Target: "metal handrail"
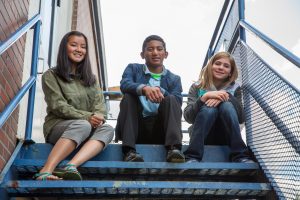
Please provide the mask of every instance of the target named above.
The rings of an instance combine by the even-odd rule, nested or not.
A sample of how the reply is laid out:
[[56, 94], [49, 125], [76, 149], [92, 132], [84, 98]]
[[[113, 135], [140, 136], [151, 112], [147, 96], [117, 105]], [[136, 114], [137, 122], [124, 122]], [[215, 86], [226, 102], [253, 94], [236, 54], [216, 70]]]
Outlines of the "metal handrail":
[[245, 21], [244, 20], [240, 20], [240, 26], [241, 26], [253, 34], [266, 43], [273, 49], [288, 60], [300, 68], [300, 58], [296, 56], [290, 52], [285, 48], [277, 43], [255, 28]]
[[3, 125], [9, 117], [10, 115], [15, 109], [23, 97], [30, 88], [31, 88], [35, 81], [35, 77], [30, 77], [29, 79], [24, 85], [10, 102], [4, 109], [0, 114], [0, 127], [4, 126]]
[[33, 121], [34, 105], [36, 88], [37, 68], [38, 63], [39, 43], [40, 26], [41, 22], [39, 21], [37, 21], [34, 29], [33, 44], [32, 48], [31, 67], [31, 71], [30, 73], [31, 77], [34, 77], [34, 82], [32, 86], [29, 90], [28, 102], [26, 122], [25, 137], [25, 141], [30, 142], [32, 142], [31, 135], [32, 137], [32, 127]]
[[[244, 20], [244, 15], [242, 11], [240, 10], [244, 8], [240, 8], [239, 13], [240, 14], [239, 27], [241, 29], [245, 29], [256, 36], [271, 47], [271, 48], [291, 62], [295, 65], [300, 68], [300, 58], [295, 55], [287, 50], [287, 49], [280, 45], [270, 38], [268, 37], [260, 31], [255, 28]], [[229, 0], [225, 0], [223, 7], [216, 26], [210, 43], [203, 65], [204, 67], [209, 58], [214, 52], [214, 44], [217, 44], [220, 39], [220, 37], [216, 38], [222, 34], [224, 27], [225, 27], [228, 16], [226, 17], [225, 22], [224, 21], [222, 28], [221, 25], [224, 20], [224, 18], [226, 11], [226, 10], [230, 9], [228, 13], [230, 13], [231, 6], [229, 4]], [[242, 40], [245, 41], [245, 36], [241, 36], [239, 37], [243, 37]], [[243, 1], [240, 1], [239, 4], [243, 3]], [[244, 7], [244, 3], [243, 5], [240, 7]]]
[[[20, 38], [26, 33], [34, 26], [34, 38], [32, 50], [32, 54], [31, 73], [29, 78], [26, 82], [17, 93], [13, 99], [9, 103], [0, 114], [0, 129], [20, 102], [24, 95], [29, 91], [28, 103], [27, 118], [32, 118], [33, 114], [34, 97], [35, 93], [35, 87], [37, 72], [38, 47], [39, 43], [39, 37], [41, 18], [40, 14], [37, 14], [13, 33], [11, 36], [0, 45], [0, 55], [16, 42]], [[32, 119], [26, 122], [26, 132], [25, 136], [29, 141], [31, 138]]]
[[[269, 67], [269, 69], [279, 77], [280, 77], [280, 79], [287, 83], [289, 86], [290, 87], [296, 92], [299, 93], [300, 96], [300, 89], [294, 86], [290, 81], [280, 74], [278, 73], [277, 72], [274, 68], [269, 65], [258, 55], [256, 55], [261, 61], [262, 62]], [[242, 41], [240, 41], [242, 45], [243, 45], [247, 48], [250, 49], [250, 47], [246, 42]]]
[[[114, 95], [120, 95], [120, 96], [124, 94], [120, 91], [103, 91], [103, 95], [105, 96]], [[182, 93], [183, 98], [184, 97], [187, 97], [189, 95], [185, 93]]]
[[[218, 43], [218, 42], [220, 38], [218, 36], [218, 38], [216, 41], [217, 36], [222, 34], [222, 30], [219, 34], [219, 31], [221, 27], [222, 22], [224, 21], [224, 17], [228, 8], [230, 1], [231, 0], [225, 0], [225, 1], [218, 19], [218, 21], [215, 28], [211, 41], [208, 48], [207, 53], [204, 60], [203, 67], [205, 66], [208, 60], [212, 55], [214, 50], [213, 45], [214, 47], [214, 44]], [[225, 22], [224, 23], [222, 29], [223, 31], [224, 25], [225, 25], [228, 18], [230, 12], [228, 12], [226, 18]], [[231, 6], [232, 8], [232, 5]]]
[[41, 16], [38, 14], [37, 14], [30, 20], [23, 25], [18, 29], [6, 40], [0, 44], [0, 55], [4, 52], [13, 44], [21, 37], [31, 28], [40, 20], [41, 20]]

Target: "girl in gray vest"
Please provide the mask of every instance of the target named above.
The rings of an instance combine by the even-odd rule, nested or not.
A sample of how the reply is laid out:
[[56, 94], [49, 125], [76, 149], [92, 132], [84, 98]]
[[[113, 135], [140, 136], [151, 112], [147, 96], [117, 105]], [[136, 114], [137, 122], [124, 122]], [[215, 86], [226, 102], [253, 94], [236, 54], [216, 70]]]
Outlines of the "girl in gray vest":
[[235, 81], [238, 76], [237, 68], [233, 58], [228, 52], [219, 52], [211, 58], [206, 67], [202, 70], [198, 81], [191, 86], [189, 92], [187, 106], [184, 110], [184, 117], [187, 122], [193, 124], [190, 128], [190, 142], [186, 151], [184, 152], [187, 162], [197, 162], [202, 160], [205, 143], [214, 144], [225, 144], [229, 146], [231, 151], [230, 159], [234, 162], [254, 162], [250, 159], [248, 150], [241, 136], [239, 124], [244, 122], [244, 115], [241, 103], [241, 88]]

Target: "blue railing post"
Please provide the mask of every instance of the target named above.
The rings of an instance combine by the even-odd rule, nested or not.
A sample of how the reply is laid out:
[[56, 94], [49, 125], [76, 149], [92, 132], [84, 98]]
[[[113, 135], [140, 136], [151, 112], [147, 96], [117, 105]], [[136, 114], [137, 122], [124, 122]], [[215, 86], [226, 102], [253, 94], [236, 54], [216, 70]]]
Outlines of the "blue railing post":
[[209, 48], [207, 53], [208, 57], [208, 60], [212, 57], [214, 53], [213, 52], [211, 48]]
[[[31, 135], [32, 137], [32, 125], [33, 119], [34, 105], [35, 95], [36, 85], [36, 81], [34, 83], [30, 89], [29, 92], [28, 102], [26, 127], [25, 134], [25, 141], [28, 142], [32, 142]], [[37, 76], [37, 70], [38, 58], [39, 48], [40, 28], [40, 21], [38, 21], [34, 27], [33, 45], [32, 50], [32, 55], [31, 72], [30, 76], [35, 78], [35, 80], [36, 80]]]
[[[239, 0], [238, 4], [239, 12], [239, 21], [245, 20], [245, 0]], [[240, 32], [240, 39], [245, 42], [246, 42], [246, 36], [245, 29], [243, 27], [239, 26]]]

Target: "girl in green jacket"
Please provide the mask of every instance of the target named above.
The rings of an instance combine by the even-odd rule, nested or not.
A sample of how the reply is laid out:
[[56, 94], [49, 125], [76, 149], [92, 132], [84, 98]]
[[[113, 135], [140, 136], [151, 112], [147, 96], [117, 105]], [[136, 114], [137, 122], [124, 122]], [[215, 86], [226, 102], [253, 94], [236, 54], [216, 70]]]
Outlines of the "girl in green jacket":
[[[45, 117], [44, 130], [45, 138], [46, 142], [53, 144], [54, 146], [43, 168], [33, 177], [37, 180], [59, 180], [63, 179], [74, 180], [79, 180], [83, 179], [76, 168], [102, 151], [113, 138], [114, 129], [110, 125], [105, 124], [106, 112], [105, 104], [102, 92], [97, 84], [95, 75], [93, 75], [89, 59], [88, 50], [88, 42], [85, 35], [77, 31], [73, 31], [66, 34], [60, 43], [57, 61], [57, 66], [45, 72], [42, 77], [42, 86], [45, 96], [45, 100], [47, 104], [47, 116]], [[61, 169], [55, 169], [60, 162], [77, 148], [79, 149], [75, 156]]]

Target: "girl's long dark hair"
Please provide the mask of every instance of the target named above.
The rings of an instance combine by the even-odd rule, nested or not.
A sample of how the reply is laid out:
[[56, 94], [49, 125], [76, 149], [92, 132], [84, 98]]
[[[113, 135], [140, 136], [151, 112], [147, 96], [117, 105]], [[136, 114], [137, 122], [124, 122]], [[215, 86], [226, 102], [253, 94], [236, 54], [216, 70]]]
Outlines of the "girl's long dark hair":
[[80, 75], [80, 78], [85, 86], [90, 86], [94, 85], [96, 81], [96, 77], [95, 76], [92, 72], [88, 51], [88, 41], [86, 36], [82, 33], [78, 31], [71, 31], [66, 34], [62, 39], [60, 43], [57, 59], [57, 65], [55, 70], [58, 76], [65, 80], [65, 81], [70, 82], [71, 80], [70, 75], [72, 62], [69, 59], [67, 53], [67, 44], [70, 36], [79, 36], [84, 37], [84, 38], [86, 42], [86, 53], [85, 57], [82, 62], [78, 63], [78, 67], [76, 72]]

